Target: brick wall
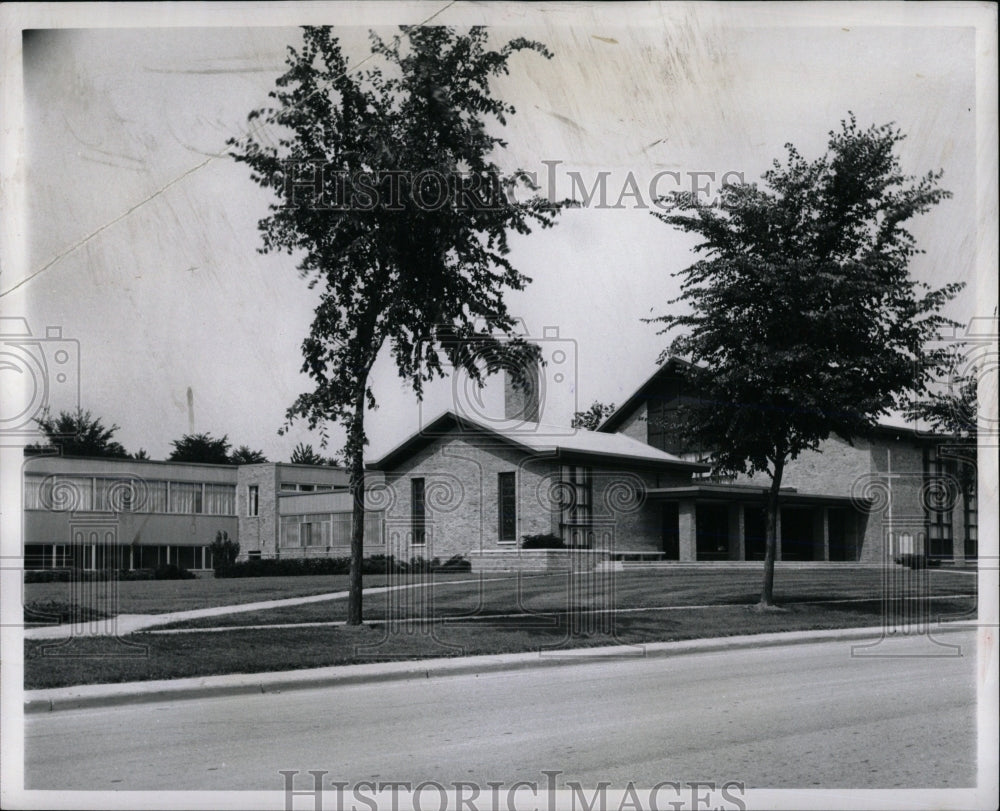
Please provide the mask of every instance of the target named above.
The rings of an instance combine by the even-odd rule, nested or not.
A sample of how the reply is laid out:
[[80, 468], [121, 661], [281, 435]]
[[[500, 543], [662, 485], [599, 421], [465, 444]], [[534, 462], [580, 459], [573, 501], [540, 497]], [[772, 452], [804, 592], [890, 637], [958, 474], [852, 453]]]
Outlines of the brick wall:
[[[245, 465], [238, 468], [237, 489], [238, 539], [240, 546], [240, 559], [245, 560], [250, 551], [260, 551], [262, 557], [266, 558], [275, 556], [277, 549], [277, 496], [278, 488], [276, 465], [267, 463], [255, 465]], [[253, 485], [258, 486], [258, 516], [248, 516], [248, 488]]]
[[[389, 553], [406, 558], [416, 556], [445, 559], [456, 554], [466, 555], [473, 550], [490, 550], [517, 547], [525, 535], [547, 533], [560, 535], [562, 514], [559, 500], [562, 465], [553, 458], [537, 457], [486, 437], [455, 436], [438, 439], [386, 474], [386, 486], [391, 493], [391, 505], [387, 510], [386, 525]], [[645, 489], [686, 484], [690, 478], [685, 472], [654, 472], [606, 466], [592, 466], [592, 509], [596, 547], [612, 545], [617, 549], [656, 551], [662, 549], [661, 507], [645, 498]], [[517, 541], [512, 543], [498, 541], [498, 473], [515, 471], [517, 491]], [[427, 515], [427, 544], [423, 549], [412, 546], [411, 483], [414, 478], [424, 478]]]
[[647, 418], [648, 414], [647, 403], [643, 401], [627, 416], [617, 431], [645, 444], [648, 444], [648, 423]]
[[[386, 516], [387, 552], [398, 557], [447, 558], [457, 554], [466, 555], [472, 549], [495, 549], [505, 546], [498, 541], [498, 473], [515, 471], [517, 496], [517, 537], [551, 531], [551, 516], [544, 506], [553, 462], [533, 458], [524, 452], [494, 440], [472, 436], [441, 437], [414, 454], [394, 470], [386, 472], [385, 486], [390, 496]], [[412, 546], [411, 481], [415, 478], [425, 479], [425, 493], [427, 538], [425, 547]]]

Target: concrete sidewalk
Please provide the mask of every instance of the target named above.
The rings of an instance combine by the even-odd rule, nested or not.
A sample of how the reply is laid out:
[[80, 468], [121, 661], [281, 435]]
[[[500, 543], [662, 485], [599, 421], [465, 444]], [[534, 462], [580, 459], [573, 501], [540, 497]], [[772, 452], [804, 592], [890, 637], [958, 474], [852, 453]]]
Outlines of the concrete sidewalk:
[[[859, 628], [772, 633], [620, 646], [570, 649], [566, 650], [402, 661], [249, 674], [240, 674], [128, 683], [87, 685], [24, 692], [24, 710], [28, 713], [234, 695], [278, 693], [289, 690], [340, 686], [409, 679], [420, 679], [521, 670], [525, 668], [555, 666], [640, 657], [664, 657], [756, 647], [769, 647], [835, 641], [870, 643], [851, 648], [851, 655], [883, 658], [899, 655], [893, 652], [894, 642], [913, 638], [917, 633], [892, 634], [884, 627]], [[970, 651], [936, 637], [941, 634], [975, 629], [978, 625], [965, 622], [955, 622], [936, 626], [926, 635], [926, 657], [970, 655]]]
[[[102, 636], [123, 636], [143, 630], [176, 622], [210, 617], [272, 609], [348, 598], [349, 592], [343, 591], [316, 595], [227, 605], [158, 614], [122, 614], [111, 617], [77, 623], [24, 629], [24, 639], [61, 639], [73, 637]], [[365, 596], [422, 587], [425, 583], [418, 583], [368, 588], [362, 590]], [[443, 581], [440, 585], [487, 582], [498, 578], [474, 579]]]

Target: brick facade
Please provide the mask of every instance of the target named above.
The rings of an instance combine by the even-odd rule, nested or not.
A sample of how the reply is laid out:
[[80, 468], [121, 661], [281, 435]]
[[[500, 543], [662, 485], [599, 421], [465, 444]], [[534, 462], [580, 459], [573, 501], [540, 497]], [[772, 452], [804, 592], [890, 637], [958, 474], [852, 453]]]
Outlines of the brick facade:
[[[831, 499], [831, 504], [812, 506], [813, 537], [818, 549], [822, 541], [825, 559], [829, 559], [829, 510], [836, 509], [843, 515], [845, 536], [853, 546], [857, 561], [876, 563], [893, 559], [901, 550], [928, 551], [928, 489], [934, 486], [928, 478], [926, 458], [934, 444], [929, 437], [885, 427], [868, 438], [858, 438], [851, 442], [832, 435], [816, 451], [806, 451], [786, 465], [781, 486], [799, 494]], [[671, 372], [665, 369], [662, 375], [653, 377], [599, 429], [619, 433], [653, 445], [645, 396], [662, 399]], [[956, 561], [964, 560], [965, 516], [961, 498], [954, 493], [949, 497], [952, 538], [949, 551]], [[730, 543], [730, 558], [741, 559], [746, 551], [738, 546], [744, 542], [739, 529], [749, 502], [743, 501], [729, 521], [739, 543]], [[729, 482], [735, 486], [769, 487], [770, 479], [761, 472], [753, 476], [739, 476]], [[782, 513], [807, 508], [788, 503]], [[695, 520], [684, 511], [680, 520]]]

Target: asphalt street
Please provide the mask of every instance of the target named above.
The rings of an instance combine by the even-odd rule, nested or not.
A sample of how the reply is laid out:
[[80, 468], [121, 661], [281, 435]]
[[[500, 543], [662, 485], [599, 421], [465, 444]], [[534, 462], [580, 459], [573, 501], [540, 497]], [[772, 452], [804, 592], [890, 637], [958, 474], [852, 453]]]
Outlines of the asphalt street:
[[961, 645], [962, 656], [929, 657], [926, 638], [893, 645], [894, 659], [852, 655], [852, 642], [841, 641], [647, 658], [635, 657], [505, 672], [295, 690], [283, 693], [205, 698], [32, 714], [26, 718], [25, 784], [28, 789], [260, 789], [282, 790], [281, 770], [325, 770], [330, 781], [437, 781], [441, 783], [542, 780], [542, 770], [559, 770], [561, 781], [648, 785], [665, 780], [740, 781], [748, 787], [817, 788], [969, 787], [976, 779], [975, 641], [972, 632], [947, 634], [947, 643]]

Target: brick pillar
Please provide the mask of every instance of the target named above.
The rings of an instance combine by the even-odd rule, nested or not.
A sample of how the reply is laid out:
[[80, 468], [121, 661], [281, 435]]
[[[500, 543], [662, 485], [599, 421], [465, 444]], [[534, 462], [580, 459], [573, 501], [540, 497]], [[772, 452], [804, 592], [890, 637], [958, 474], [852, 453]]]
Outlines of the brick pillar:
[[[828, 509], [825, 507], [820, 507], [813, 511], [813, 560], [829, 561], [829, 532]], [[816, 553], [817, 545], [819, 548], [820, 555], [817, 559]]]
[[694, 501], [681, 501], [678, 506], [679, 554], [679, 561], [697, 561], [696, 524], [696, 506]]
[[745, 559], [744, 516], [744, 508], [742, 503], [728, 505], [728, 559], [739, 561]]

